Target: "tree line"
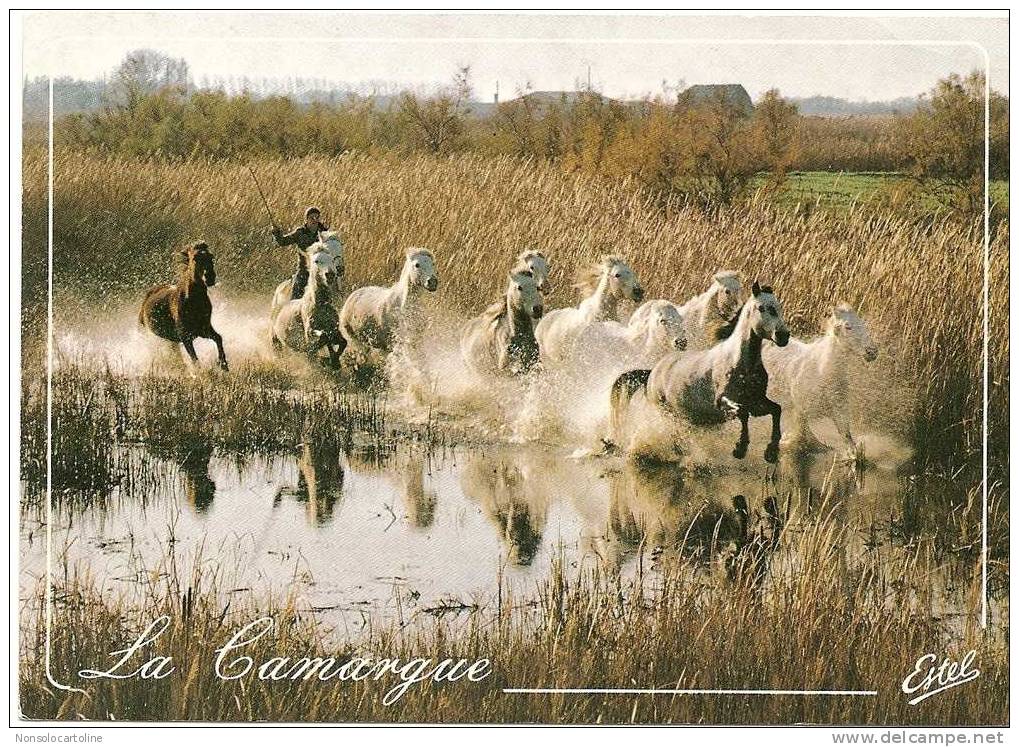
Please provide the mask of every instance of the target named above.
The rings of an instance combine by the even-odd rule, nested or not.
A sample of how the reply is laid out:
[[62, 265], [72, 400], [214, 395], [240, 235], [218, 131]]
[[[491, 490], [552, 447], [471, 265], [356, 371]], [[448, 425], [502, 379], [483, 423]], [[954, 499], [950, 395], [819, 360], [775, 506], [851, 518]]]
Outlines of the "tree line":
[[[895, 171], [915, 179], [932, 197], [960, 210], [976, 210], [983, 183], [984, 77], [979, 73], [942, 79], [913, 112], [891, 116], [837, 119], [804, 116], [776, 90], [767, 91], [751, 109], [723, 95], [696, 98], [687, 93], [632, 102], [615, 101], [591, 89], [550, 95], [521, 90], [515, 98], [477, 112], [468, 68], [458, 69], [448, 85], [429, 94], [408, 92], [384, 96], [351, 94], [339, 102], [302, 103], [286, 96], [231, 95], [219, 90], [197, 90], [189, 84], [186, 63], [141, 50], [127, 57], [112, 77], [101, 109], [62, 116], [56, 128], [60, 144], [136, 157], [230, 159], [260, 157], [333, 156], [349, 152], [450, 154], [464, 151], [554, 161], [565, 169], [632, 181], [667, 200], [679, 199], [710, 207], [731, 204], [764, 178], [766, 188], [779, 186], [790, 171]], [[991, 179], [1008, 179], [1008, 99], [991, 91]]]

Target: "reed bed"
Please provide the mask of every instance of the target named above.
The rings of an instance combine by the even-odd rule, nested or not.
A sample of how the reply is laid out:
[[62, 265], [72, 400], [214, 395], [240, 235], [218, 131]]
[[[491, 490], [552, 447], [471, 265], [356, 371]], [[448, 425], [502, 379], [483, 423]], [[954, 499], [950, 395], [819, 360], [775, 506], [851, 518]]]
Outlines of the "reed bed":
[[[554, 307], [575, 301], [568, 287], [576, 267], [607, 252], [626, 254], [652, 297], [683, 299], [702, 290], [715, 269], [728, 268], [774, 283], [795, 333], [814, 333], [837, 301], [854, 303], [877, 329], [896, 365], [893, 375], [917, 389], [912, 436], [922, 462], [936, 461], [952, 470], [980, 452], [983, 367], [982, 228], [950, 222], [919, 224], [854, 208], [841, 214], [777, 209], [762, 198], [710, 217], [680, 205], [665, 206], [631, 184], [612, 184], [527, 161], [469, 156], [443, 158], [350, 156], [330, 159], [269, 160], [253, 164], [279, 220], [289, 224], [307, 204], [323, 205], [327, 221], [342, 233], [347, 247], [349, 281], [354, 285], [388, 282], [398, 273], [404, 247], [420, 245], [435, 250], [442, 279], [441, 301], [465, 313], [475, 313], [501, 291], [504, 269], [524, 246], [541, 248], [553, 258]], [[268, 219], [244, 164], [200, 161], [148, 162], [63, 151], [55, 159], [55, 281], [58, 313], [68, 317], [107, 307], [159, 280], [171, 277], [172, 248], [199, 235], [213, 245], [225, 292], [267, 292], [295, 266], [292, 251], [276, 248], [268, 235]], [[1005, 465], [1008, 390], [1008, 222], [999, 225], [991, 246], [990, 342], [991, 435], [998, 467]], [[24, 328], [28, 341], [40, 338], [45, 277], [46, 162], [41, 151], [29, 150], [24, 163]]]

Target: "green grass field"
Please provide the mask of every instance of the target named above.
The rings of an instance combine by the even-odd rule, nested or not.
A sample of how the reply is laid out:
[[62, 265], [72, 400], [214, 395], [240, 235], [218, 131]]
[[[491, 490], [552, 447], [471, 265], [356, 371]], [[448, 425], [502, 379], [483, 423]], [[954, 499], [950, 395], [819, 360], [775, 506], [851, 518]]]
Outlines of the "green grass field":
[[[891, 198], [897, 188], [906, 188], [911, 185], [907, 178], [896, 172], [794, 172], [789, 174], [787, 182], [776, 197], [780, 204], [789, 205], [812, 203], [820, 207], [843, 209], [877, 200]], [[990, 187], [992, 202], [1001, 213], [1007, 214], [1009, 194], [1008, 181], [992, 181]], [[765, 178], [761, 177], [755, 186], [763, 186]]]

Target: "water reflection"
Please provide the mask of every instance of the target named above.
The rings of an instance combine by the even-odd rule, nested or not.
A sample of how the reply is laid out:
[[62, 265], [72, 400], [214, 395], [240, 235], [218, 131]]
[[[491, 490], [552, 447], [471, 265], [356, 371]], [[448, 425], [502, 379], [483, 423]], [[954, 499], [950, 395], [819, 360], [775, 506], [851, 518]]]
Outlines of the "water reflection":
[[199, 515], [203, 515], [207, 513], [215, 498], [216, 488], [216, 483], [209, 474], [209, 467], [214, 448], [209, 444], [199, 444], [186, 453], [180, 465], [183, 473], [183, 482], [188, 505]]
[[323, 527], [329, 525], [333, 520], [337, 505], [343, 499], [344, 471], [342, 456], [340, 450], [332, 445], [318, 445], [306, 442], [302, 445], [302, 449], [297, 461], [298, 474], [296, 487], [284, 486], [277, 490], [274, 501], [274, 507], [280, 505], [284, 498], [290, 498], [305, 504], [308, 525]]
[[498, 455], [473, 455], [468, 459], [460, 475], [461, 487], [465, 495], [478, 503], [486, 516], [495, 527], [504, 551], [511, 563], [523, 566], [531, 564], [541, 544], [548, 506], [548, 494], [536, 478], [537, 472], [532, 459], [522, 452], [511, 452]]
[[[69, 561], [91, 565], [98, 574], [119, 578], [124, 559], [116, 554], [131, 546], [149, 566], [158, 567], [169, 550], [183, 563], [201, 547], [234, 547], [239, 536], [240, 567], [250, 583], [294, 584], [296, 563], [306, 581], [305, 598], [326, 609], [392, 604], [394, 585], [412, 589], [420, 605], [493, 593], [500, 576], [528, 591], [543, 581], [560, 555], [571, 568], [593, 563], [611, 577], [629, 578], [679, 557], [694, 561], [690, 569], [718, 582], [754, 589], [765, 588], [775, 558], [797, 550], [799, 533], [806, 524], [831, 517], [848, 528], [830, 559], [847, 567], [879, 547], [880, 563], [933, 537], [946, 554], [972, 543], [979, 513], [953, 485], [905, 479], [891, 470], [861, 470], [823, 455], [780, 463], [777, 472], [752, 466], [695, 468], [673, 465], [645, 466], [614, 458], [572, 459], [553, 449], [509, 446], [434, 455], [419, 447], [344, 451], [309, 441], [292, 455], [236, 458], [215, 454], [209, 443], [184, 450], [124, 450], [133, 475], [110, 493], [120, 499], [87, 504], [85, 497], [61, 501], [58, 521], [88, 539], [67, 549]], [[174, 542], [167, 546], [161, 527], [174, 525]], [[42, 554], [25, 562], [44, 564]], [[131, 457], [151, 452], [157, 459]]]

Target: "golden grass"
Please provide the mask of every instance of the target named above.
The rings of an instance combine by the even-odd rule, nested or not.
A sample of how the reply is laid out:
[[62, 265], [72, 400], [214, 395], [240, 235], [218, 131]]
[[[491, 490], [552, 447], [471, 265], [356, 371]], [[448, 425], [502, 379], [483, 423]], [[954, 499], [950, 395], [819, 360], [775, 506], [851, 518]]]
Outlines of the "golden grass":
[[[551, 254], [557, 294], [550, 299], [551, 308], [575, 302], [566, 289], [577, 266], [608, 252], [626, 254], [652, 297], [684, 299], [702, 290], [713, 271], [727, 267], [774, 284], [796, 332], [811, 333], [838, 300], [853, 303], [881, 332], [881, 341], [896, 361], [896, 376], [914, 383], [918, 391], [913, 434], [920, 456], [953, 466], [979, 450], [982, 406], [982, 230], [947, 222], [928, 227], [856, 210], [845, 214], [777, 212], [762, 199], [709, 219], [691, 208], [660, 209], [650, 196], [629, 185], [613, 185], [543, 165], [509, 159], [466, 156], [439, 159], [421, 156], [408, 158], [352, 157], [253, 163], [279, 220], [290, 225], [309, 203], [323, 206], [326, 220], [342, 233], [347, 247], [349, 280], [355, 285], [392, 281], [408, 245], [427, 246], [437, 253], [444, 302], [475, 314], [502, 290], [503, 272], [523, 247], [535, 246]], [[267, 233], [268, 220], [244, 164], [142, 162], [62, 151], [55, 164], [55, 280], [60, 311], [70, 314], [141, 294], [146, 286], [170, 277], [171, 248], [200, 235], [213, 245], [224, 292], [267, 292], [295, 266], [293, 252], [275, 247]], [[992, 245], [991, 324], [991, 427], [998, 444], [1005, 441], [1008, 375], [1007, 223], [1001, 225]], [[46, 165], [42, 152], [29, 150], [24, 165], [26, 335], [33, 335], [32, 311], [44, 298]]]

